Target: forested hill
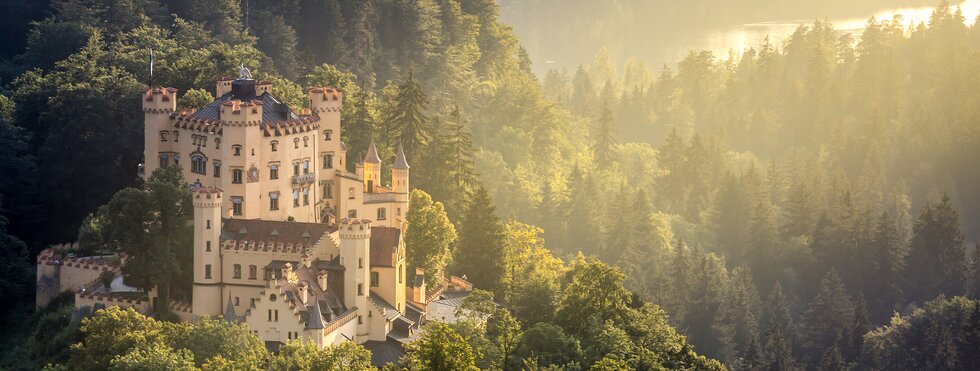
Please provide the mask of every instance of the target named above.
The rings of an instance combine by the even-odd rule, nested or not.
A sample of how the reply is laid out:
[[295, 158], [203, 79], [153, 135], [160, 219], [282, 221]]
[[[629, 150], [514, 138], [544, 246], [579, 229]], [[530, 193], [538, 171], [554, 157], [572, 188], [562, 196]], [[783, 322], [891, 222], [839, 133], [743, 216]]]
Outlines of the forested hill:
[[[789, 40], [772, 40], [735, 59], [724, 61], [708, 52], [693, 52], [677, 65], [652, 70], [635, 61], [620, 67], [601, 49], [593, 64], [550, 72], [538, 81], [518, 38], [499, 18], [494, 0], [289, 0], [285, 1], [187, 0], [20, 0], [0, 4], [0, 136], [0, 261], [5, 269], [0, 286], [7, 326], [25, 326], [33, 291], [32, 255], [49, 244], [99, 236], [106, 220], [97, 211], [120, 189], [141, 184], [135, 174], [142, 156], [143, 122], [139, 96], [150, 85], [149, 49], [154, 55], [153, 85], [178, 87], [181, 107], [195, 108], [212, 99], [215, 79], [245, 64], [257, 78], [274, 82], [275, 94], [296, 108], [305, 104], [304, 86], [333, 84], [345, 91], [343, 138], [350, 149], [348, 165], [358, 161], [373, 138], [383, 159], [391, 159], [397, 142], [406, 145], [414, 186], [428, 193], [413, 193], [410, 219], [445, 233], [407, 235], [411, 264], [463, 273], [514, 311], [527, 342], [551, 348], [518, 348], [551, 364], [588, 366], [606, 360], [613, 365], [721, 367], [698, 352], [734, 368], [886, 367], [903, 363], [900, 343], [919, 349], [916, 366], [976, 369], [975, 302], [952, 295], [980, 296], [980, 258], [972, 243], [980, 233], [980, 120], [980, 26], [967, 27], [961, 14], [942, 3], [929, 22], [906, 30], [896, 20], [870, 19], [859, 43], [820, 22], [799, 29]], [[70, 336], [30, 345], [35, 359], [64, 359]], [[474, 347], [490, 345], [474, 332], [465, 334]], [[63, 317], [44, 313], [46, 326], [57, 327]], [[908, 334], [929, 331], [923, 340]], [[577, 256], [580, 251], [605, 263]]]

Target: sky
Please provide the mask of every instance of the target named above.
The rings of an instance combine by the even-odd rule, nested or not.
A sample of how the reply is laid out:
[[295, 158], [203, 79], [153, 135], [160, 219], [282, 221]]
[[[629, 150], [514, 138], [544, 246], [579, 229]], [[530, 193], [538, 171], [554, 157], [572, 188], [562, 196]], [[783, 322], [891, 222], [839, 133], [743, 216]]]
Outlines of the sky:
[[[636, 57], [655, 71], [665, 62], [672, 66], [692, 49], [710, 49], [720, 58], [760, 44], [767, 35], [778, 45], [801, 24], [811, 23], [816, 19], [829, 19], [840, 32], [851, 32], [858, 36], [869, 16], [890, 17], [896, 13], [902, 13], [907, 23], [926, 22], [932, 7], [938, 4], [937, 0], [833, 0], [811, 1], [789, 0], [500, 0], [502, 21], [512, 26], [531, 56], [536, 74], [543, 75], [548, 69], [565, 67], [572, 71], [581, 63], [590, 63], [600, 47], [606, 47], [621, 68], [628, 57]], [[951, 0], [952, 4], [961, 5], [968, 22], [972, 24], [980, 9], [980, 0]]]

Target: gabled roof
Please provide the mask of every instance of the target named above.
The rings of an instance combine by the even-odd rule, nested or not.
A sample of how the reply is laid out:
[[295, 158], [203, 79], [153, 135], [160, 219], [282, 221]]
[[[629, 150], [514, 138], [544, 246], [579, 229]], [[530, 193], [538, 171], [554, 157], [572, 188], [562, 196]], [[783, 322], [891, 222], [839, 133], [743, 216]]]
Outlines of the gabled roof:
[[394, 261], [401, 235], [401, 230], [396, 228], [376, 226], [371, 228], [370, 249], [370, 262], [371, 266], [379, 266], [394, 267]]
[[222, 241], [228, 240], [239, 241], [258, 241], [290, 244], [313, 244], [337, 228], [323, 223], [311, 223], [249, 219], [224, 219], [220, 237]]
[[396, 156], [395, 161], [392, 168], [399, 169], [409, 169], [410, 167], [407, 161], [402, 144], [399, 143]]
[[237, 319], [237, 315], [236, 317], [234, 306], [232, 301], [230, 291], [228, 300], [229, 298], [226, 308], [224, 316], [224, 320], [227, 322], [235, 322]]
[[318, 299], [314, 298], [312, 299], [313, 305], [309, 306], [310, 308], [310, 314], [308, 322], [306, 327], [309, 329], [323, 329], [325, 326], [323, 320], [323, 316], [320, 307]]
[[363, 161], [365, 163], [375, 163], [380, 164], [381, 162], [374, 140], [373, 139], [370, 143], [368, 150]]

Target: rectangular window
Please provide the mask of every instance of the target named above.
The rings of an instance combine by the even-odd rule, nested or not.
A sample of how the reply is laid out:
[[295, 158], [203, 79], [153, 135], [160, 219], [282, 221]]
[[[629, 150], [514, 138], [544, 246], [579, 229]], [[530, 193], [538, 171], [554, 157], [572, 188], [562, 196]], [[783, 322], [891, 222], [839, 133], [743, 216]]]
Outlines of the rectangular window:
[[234, 145], [233, 148], [234, 156], [241, 156], [241, 151], [242, 147], [239, 145]]
[[278, 192], [274, 192], [269, 194], [270, 200], [270, 210], [278, 210], [279, 208], [279, 204], [278, 197], [279, 199], [279, 194]]
[[377, 211], [377, 220], [385, 220], [386, 218], [386, 209], [384, 208], [379, 208]]
[[214, 167], [213, 171], [214, 175], [215, 178], [219, 178], [221, 177], [220, 172], [221, 174], [221, 165], [220, 161], [213, 161], [213, 167]]
[[239, 297], [235, 297], [234, 300], [234, 304], [235, 306], [239, 306], [240, 304], [240, 299]]
[[363, 296], [363, 284], [361, 284], [359, 283], [357, 287], [358, 296]]
[[363, 324], [362, 316], [358, 316], [358, 318], [357, 316], [358, 324]]
[[303, 205], [309, 205], [309, 188], [303, 188]]
[[363, 264], [363, 258], [358, 258], [358, 268], [362, 268], [364, 267]]
[[242, 278], [241, 277], [241, 265], [239, 264], [235, 264], [233, 267], [233, 278], [238, 279]]
[[211, 241], [206, 241], [206, 251], [208, 252], [212, 251], [211, 246]]
[[294, 207], [299, 207], [299, 190], [294, 190], [293, 195], [294, 201], [293, 203]]
[[206, 220], [206, 229], [211, 229], [211, 220]]
[[212, 265], [209, 264], [205, 265], [205, 279], [211, 279], [212, 277], [211, 270], [211, 266]]
[[160, 134], [160, 138], [161, 142], [165, 142], [168, 141], [169, 132], [165, 131], [161, 131]]
[[278, 170], [278, 164], [271, 164], [270, 167], [270, 179], [279, 179]]
[[379, 285], [379, 273], [377, 272], [371, 272], [370, 277], [370, 281], [371, 287], [378, 287]]
[[179, 132], [175, 131], [173, 133], [173, 141], [175, 142], [179, 142]]
[[243, 198], [239, 196], [234, 196], [230, 199], [232, 200], [233, 208], [233, 215], [239, 216], [242, 215], [243, 211]]
[[160, 155], [160, 167], [163, 168], [167, 167], [169, 164], [169, 156], [165, 154], [164, 155]]
[[249, 279], [251, 280], [255, 280], [257, 277], [257, 266], [255, 265], [250, 265], [249, 270]]
[[332, 130], [325, 130], [324, 133], [324, 137], [326, 141], [328, 141], [332, 139]]
[[294, 162], [293, 164], [294, 176], [298, 176], [299, 174], [299, 162]]
[[349, 190], [349, 199], [355, 199], [355, 189], [354, 187], [350, 187]]
[[328, 199], [332, 198], [332, 188], [330, 183], [324, 183], [323, 186], [322, 194], [324, 199]]
[[273, 310], [269, 309], [267, 315], [267, 320], [268, 322], [272, 322], [272, 311]]
[[174, 154], [172, 157], [173, 158], [173, 162], [175, 166], [180, 166], [179, 159], [180, 161], [180, 159], [179, 155]]
[[243, 170], [241, 169], [234, 169], [232, 170], [233, 176], [232, 183], [235, 184], [242, 184], [243, 178]]
[[250, 307], [254, 307], [255, 305], [255, 300], [256, 300], [255, 298], [251, 298], [250, 301]]
[[332, 165], [333, 159], [333, 155], [331, 154], [324, 154], [323, 157], [323, 168], [325, 169], [329, 169], [333, 168], [333, 163]]
[[304, 160], [303, 163], [303, 174], [309, 174], [309, 160]]
[[275, 309], [273, 313], [274, 313], [274, 321], [277, 322], [278, 322], [278, 309]]

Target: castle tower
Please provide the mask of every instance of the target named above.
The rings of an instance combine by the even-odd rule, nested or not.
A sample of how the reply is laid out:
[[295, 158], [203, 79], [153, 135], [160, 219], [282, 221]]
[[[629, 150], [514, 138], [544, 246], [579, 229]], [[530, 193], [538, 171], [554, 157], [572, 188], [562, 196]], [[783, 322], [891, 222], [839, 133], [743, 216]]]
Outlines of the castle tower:
[[345, 268], [344, 273], [344, 305], [349, 309], [357, 308], [358, 322], [355, 341], [362, 343], [367, 340], [368, 330], [368, 307], [367, 298], [370, 288], [370, 249], [371, 221], [366, 219], [353, 219], [345, 218], [339, 222], [340, 248], [341, 265]]
[[363, 170], [364, 192], [367, 193], [375, 193], [379, 185], [380, 187], [381, 171], [381, 161], [374, 141], [372, 139], [367, 152], [363, 161]]
[[192, 295], [192, 311], [195, 316], [207, 315], [216, 316], [222, 314], [222, 302], [221, 289], [222, 275], [219, 240], [221, 228], [222, 190], [217, 188], [205, 187], [193, 191], [194, 222], [194, 281]]
[[[145, 131], [144, 138], [144, 178], [148, 177], [155, 170], [159, 168], [161, 164], [169, 164], [173, 162], [169, 157], [169, 153], [173, 150], [171, 146], [171, 138], [172, 130], [170, 116], [176, 109], [177, 97], [177, 89], [171, 88], [158, 88], [147, 90], [143, 96], [144, 127]], [[167, 156], [165, 161], [163, 156]]]
[[260, 173], [264, 167], [260, 160], [259, 154], [262, 144], [262, 131], [257, 129], [262, 123], [264, 103], [256, 99], [256, 81], [251, 79], [237, 79], [231, 82], [231, 99], [224, 101], [220, 106], [219, 116], [223, 126], [222, 142], [226, 144], [222, 147], [222, 164], [227, 167], [230, 178], [222, 183], [230, 203], [225, 214], [233, 218], [258, 219], [263, 205], [260, 199]]
[[407, 194], [409, 191], [409, 173], [410, 167], [408, 163], [401, 143], [399, 143], [395, 160], [392, 169], [392, 191], [397, 194]]

